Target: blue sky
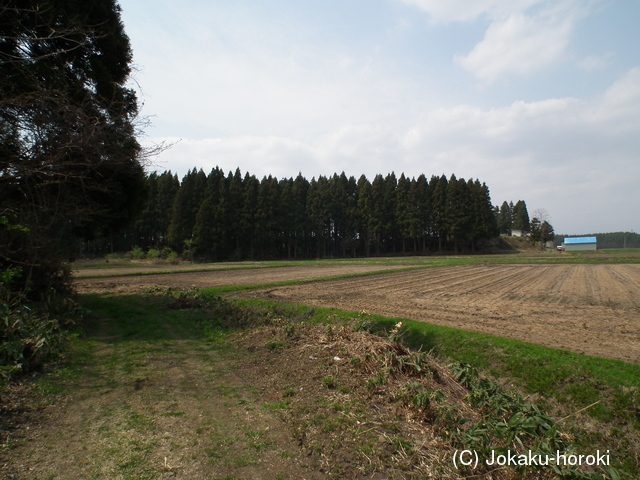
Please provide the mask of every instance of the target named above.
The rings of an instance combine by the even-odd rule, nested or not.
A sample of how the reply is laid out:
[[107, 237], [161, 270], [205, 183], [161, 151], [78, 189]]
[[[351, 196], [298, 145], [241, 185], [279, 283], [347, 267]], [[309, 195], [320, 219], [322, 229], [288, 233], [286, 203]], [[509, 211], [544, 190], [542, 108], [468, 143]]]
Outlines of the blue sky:
[[291, 177], [301, 172], [307, 178], [336, 173], [373, 178], [375, 174], [442, 175], [479, 179], [490, 187], [493, 204], [524, 199], [531, 214], [543, 208], [557, 233], [579, 234], [612, 231], [640, 231], [640, 29], [640, 0], [321, 0], [279, 0], [207, 1], [120, 0], [125, 29], [133, 45], [136, 87], [153, 126], [146, 129], [145, 145], [166, 141], [175, 145], [154, 159], [149, 170], [171, 170], [181, 176], [194, 166], [208, 172], [215, 166], [262, 176]]

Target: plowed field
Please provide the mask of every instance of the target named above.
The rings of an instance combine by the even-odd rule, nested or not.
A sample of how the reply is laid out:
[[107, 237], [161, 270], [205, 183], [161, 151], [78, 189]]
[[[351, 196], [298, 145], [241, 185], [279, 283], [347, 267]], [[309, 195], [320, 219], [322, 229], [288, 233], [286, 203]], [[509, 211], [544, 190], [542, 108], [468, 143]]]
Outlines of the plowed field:
[[280, 287], [257, 293], [263, 298], [357, 311], [363, 310], [385, 316], [409, 318], [434, 324], [497, 335], [576, 352], [640, 363], [640, 264], [625, 265], [553, 265], [463, 266], [440, 268], [323, 282], [321, 288], [316, 284]]
[[[166, 270], [174, 269], [176, 273], [168, 274], [140, 274], [146, 270], [138, 268], [106, 269], [96, 269], [80, 271], [76, 271], [77, 278], [75, 284], [79, 293], [99, 293], [106, 292], [119, 293], [134, 292], [139, 293], [142, 289], [155, 286], [177, 288], [187, 288], [191, 287], [206, 288], [225, 286], [266, 284], [270, 283], [364, 273], [402, 268], [407, 266], [368, 265], [358, 265], [338, 266], [309, 266], [254, 268], [244, 268], [232, 270], [212, 267], [210, 271], [190, 272], [180, 272], [185, 267], [162, 267]], [[82, 275], [92, 275], [94, 278], [83, 278]], [[155, 270], [147, 269], [147, 272]]]
[[[357, 311], [363, 310], [385, 316], [408, 318], [429, 323], [502, 336], [576, 352], [640, 363], [640, 264], [612, 264], [608, 265], [507, 265], [446, 267], [352, 278], [275, 288], [246, 294], [254, 297]], [[140, 292], [141, 288], [155, 286], [179, 288], [255, 284], [389, 270], [392, 266], [306, 266], [233, 270], [96, 278], [78, 278], [76, 284], [80, 292]]]

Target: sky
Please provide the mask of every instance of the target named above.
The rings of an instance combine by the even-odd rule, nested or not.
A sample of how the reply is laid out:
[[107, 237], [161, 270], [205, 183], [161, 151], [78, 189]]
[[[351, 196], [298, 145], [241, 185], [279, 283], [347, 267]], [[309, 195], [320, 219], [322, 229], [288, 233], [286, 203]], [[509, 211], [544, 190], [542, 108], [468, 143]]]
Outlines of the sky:
[[147, 166], [150, 172], [170, 170], [181, 177], [194, 167], [208, 173], [214, 168], [276, 178], [329, 176], [342, 172], [355, 177], [404, 173], [408, 177], [443, 175], [477, 179], [489, 186], [493, 205], [524, 199], [531, 217], [542, 213], [560, 235], [640, 230], [640, 0], [243, 0], [237, 3], [226, 0], [119, 0], [126, 32], [134, 52], [132, 83], [143, 104], [141, 115], [151, 121], [140, 140], [146, 146], [171, 144]]

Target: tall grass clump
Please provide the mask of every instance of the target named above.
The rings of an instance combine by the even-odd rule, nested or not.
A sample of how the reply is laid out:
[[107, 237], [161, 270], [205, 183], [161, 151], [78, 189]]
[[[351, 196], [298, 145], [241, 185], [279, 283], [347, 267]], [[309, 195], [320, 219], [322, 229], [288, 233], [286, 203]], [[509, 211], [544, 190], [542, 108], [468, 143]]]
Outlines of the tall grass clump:
[[12, 298], [0, 289], [0, 382], [5, 382], [21, 374], [41, 370], [46, 363], [58, 359], [64, 351], [69, 337], [68, 328], [82, 315], [83, 311], [76, 303], [67, 298], [62, 297], [52, 292], [46, 297], [46, 301], [39, 303], [28, 303], [23, 300]]

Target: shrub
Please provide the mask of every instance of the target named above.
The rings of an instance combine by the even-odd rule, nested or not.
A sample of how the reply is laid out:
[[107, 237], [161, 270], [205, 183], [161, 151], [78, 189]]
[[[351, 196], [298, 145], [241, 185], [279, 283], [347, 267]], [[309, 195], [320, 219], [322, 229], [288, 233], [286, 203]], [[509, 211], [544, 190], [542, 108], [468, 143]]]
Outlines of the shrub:
[[5, 379], [18, 374], [40, 369], [45, 362], [52, 359], [61, 352], [67, 337], [63, 331], [57, 319], [33, 309], [26, 305], [13, 306], [4, 301], [0, 303], [0, 371]]

